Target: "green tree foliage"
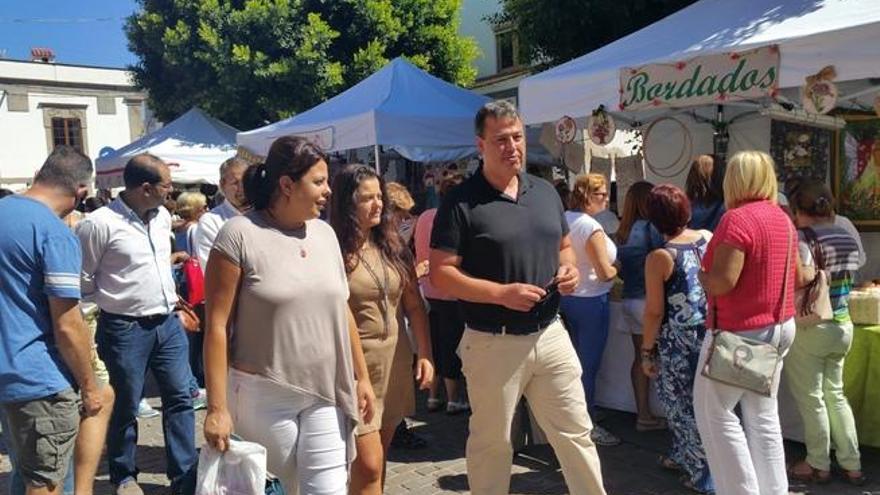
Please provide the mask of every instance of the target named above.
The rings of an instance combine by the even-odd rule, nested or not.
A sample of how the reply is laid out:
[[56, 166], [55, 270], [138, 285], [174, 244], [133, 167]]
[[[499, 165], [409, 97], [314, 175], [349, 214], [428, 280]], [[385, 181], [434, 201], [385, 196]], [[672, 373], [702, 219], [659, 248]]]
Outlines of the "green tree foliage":
[[522, 48], [527, 57], [543, 66], [554, 66], [590, 52], [659, 20], [692, 3], [696, 0], [502, 0], [503, 10], [500, 15], [493, 16], [490, 20], [499, 24], [510, 24], [517, 29]]
[[240, 129], [250, 129], [303, 111], [355, 84], [397, 56], [404, 56], [413, 63], [439, 77], [460, 85], [470, 84], [477, 74], [472, 62], [479, 52], [474, 41], [457, 34], [461, 0], [138, 0], [141, 8], [129, 18], [126, 25], [129, 47], [140, 61], [132, 69], [137, 84], [149, 91], [149, 102], [160, 120], [168, 121], [178, 116], [194, 105]]

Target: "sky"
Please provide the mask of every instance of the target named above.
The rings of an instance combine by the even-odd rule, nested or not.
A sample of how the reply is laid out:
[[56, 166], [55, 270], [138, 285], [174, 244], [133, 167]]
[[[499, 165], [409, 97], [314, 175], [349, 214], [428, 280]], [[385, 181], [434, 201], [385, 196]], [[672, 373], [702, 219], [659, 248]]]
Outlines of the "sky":
[[123, 67], [136, 62], [136, 57], [127, 49], [127, 40], [123, 31], [125, 18], [137, 9], [137, 2], [133, 0], [0, 0], [0, 54], [9, 59], [29, 60], [31, 47], [51, 47], [56, 55], [56, 62], [61, 63], [115, 67]]

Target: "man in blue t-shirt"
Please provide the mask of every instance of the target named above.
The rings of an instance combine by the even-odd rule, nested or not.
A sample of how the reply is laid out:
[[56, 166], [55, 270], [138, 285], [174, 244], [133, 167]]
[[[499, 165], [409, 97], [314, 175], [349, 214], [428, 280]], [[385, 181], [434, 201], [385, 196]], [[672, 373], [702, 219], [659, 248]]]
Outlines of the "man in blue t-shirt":
[[24, 193], [0, 199], [0, 271], [0, 378], [0, 405], [9, 425], [8, 439], [16, 456], [17, 468], [24, 480], [28, 495], [56, 494], [67, 470], [82, 415], [93, 416], [101, 411], [103, 404], [99, 387], [91, 366], [90, 338], [79, 309], [81, 254], [78, 240], [60, 218], [71, 212], [87, 193], [92, 171], [91, 160], [72, 148], [61, 145], [51, 154], [35, 177], [33, 186]]

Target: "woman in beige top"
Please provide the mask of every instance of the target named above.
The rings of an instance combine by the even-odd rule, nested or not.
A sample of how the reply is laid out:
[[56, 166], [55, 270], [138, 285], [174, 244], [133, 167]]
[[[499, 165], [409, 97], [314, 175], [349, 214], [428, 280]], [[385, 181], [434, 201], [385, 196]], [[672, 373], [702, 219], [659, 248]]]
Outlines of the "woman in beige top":
[[417, 286], [411, 256], [392, 223], [387, 209], [383, 208], [384, 185], [380, 177], [371, 169], [362, 165], [350, 165], [335, 176], [334, 186], [337, 190], [331, 211], [332, 223], [340, 245], [350, 288], [349, 306], [355, 317], [376, 400], [376, 414], [372, 421], [364, 420], [357, 428], [357, 457], [352, 467], [350, 494], [382, 494], [386, 454], [396, 426], [403, 419], [407, 406], [403, 397], [390, 397], [387, 392], [401, 388], [388, 385], [392, 379], [401, 379], [392, 373], [395, 350], [399, 336], [397, 314], [399, 303], [411, 323], [418, 343], [418, 356], [415, 368], [415, 377], [422, 389], [428, 388], [433, 380], [433, 369], [426, 314]]
[[348, 287], [340, 249], [330, 226], [316, 218], [330, 196], [326, 159], [318, 148], [303, 138], [285, 137], [274, 141], [265, 163], [248, 171], [245, 188], [254, 210], [230, 220], [220, 229], [206, 267], [207, 328], [204, 345], [208, 396], [208, 412], [203, 429], [207, 442], [223, 452], [228, 448], [231, 432], [267, 447], [267, 469], [281, 479], [286, 493], [343, 495], [347, 492], [348, 466], [354, 455], [354, 426], [360, 421], [372, 421], [374, 397], [356, 326], [347, 305]]

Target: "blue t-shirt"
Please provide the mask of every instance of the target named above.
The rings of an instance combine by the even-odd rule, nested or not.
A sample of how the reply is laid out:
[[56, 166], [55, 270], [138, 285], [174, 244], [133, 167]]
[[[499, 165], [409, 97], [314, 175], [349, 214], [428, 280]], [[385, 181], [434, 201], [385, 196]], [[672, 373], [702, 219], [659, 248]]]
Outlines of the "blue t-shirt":
[[0, 402], [28, 401], [49, 396], [71, 387], [74, 381], [56, 346], [49, 306], [49, 297], [80, 299], [81, 250], [78, 240], [67, 226], [43, 203], [22, 195], [13, 195], [0, 200], [0, 302]]
[[645, 284], [645, 269], [646, 257], [651, 251], [664, 245], [664, 240], [660, 232], [646, 220], [638, 219], [633, 224], [630, 230], [626, 244], [618, 247], [618, 256], [621, 266], [621, 277], [623, 281], [623, 291], [622, 298], [627, 299], [643, 299], [646, 293]]

